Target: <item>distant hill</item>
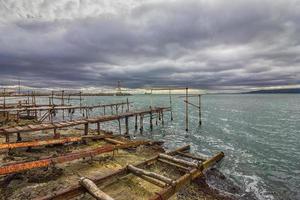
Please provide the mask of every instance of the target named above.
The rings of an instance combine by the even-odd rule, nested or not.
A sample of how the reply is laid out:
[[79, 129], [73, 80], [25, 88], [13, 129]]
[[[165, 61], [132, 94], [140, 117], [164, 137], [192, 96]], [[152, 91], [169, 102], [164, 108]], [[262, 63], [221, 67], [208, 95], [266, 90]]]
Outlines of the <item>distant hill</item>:
[[300, 88], [292, 88], [288, 89], [278, 89], [264, 90], [260, 90], [243, 93], [246, 94], [291, 94], [289, 93], [296, 94], [300, 94]]

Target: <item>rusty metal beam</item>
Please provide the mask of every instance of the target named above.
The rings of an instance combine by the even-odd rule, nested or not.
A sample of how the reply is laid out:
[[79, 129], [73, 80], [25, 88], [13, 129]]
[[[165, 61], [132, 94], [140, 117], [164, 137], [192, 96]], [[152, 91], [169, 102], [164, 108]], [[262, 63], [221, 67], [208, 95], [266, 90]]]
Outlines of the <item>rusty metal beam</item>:
[[23, 171], [36, 168], [45, 167], [55, 164], [67, 162], [75, 160], [82, 158], [95, 156], [99, 154], [110, 152], [111, 152], [117, 149], [131, 148], [134, 147], [141, 145], [149, 144], [152, 142], [146, 141], [137, 141], [135, 142], [130, 142], [125, 144], [117, 145], [107, 145], [93, 149], [89, 150], [84, 150], [79, 152], [67, 154], [67, 155], [51, 158], [34, 161], [26, 162], [22, 163], [12, 164], [5, 166], [1, 166], [0, 169], [0, 175], [4, 175]]
[[112, 138], [116, 137], [116, 136], [105, 134], [107, 135], [98, 135], [92, 136], [94, 135], [79, 137], [68, 137], [55, 139], [39, 140], [22, 142], [10, 143], [4, 143], [0, 144], [0, 150], [10, 149], [21, 148], [33, 147], [49, 145], [58, 144], [63, 144], [67, 143], [78, 142], [89, 139], [101, 139]]

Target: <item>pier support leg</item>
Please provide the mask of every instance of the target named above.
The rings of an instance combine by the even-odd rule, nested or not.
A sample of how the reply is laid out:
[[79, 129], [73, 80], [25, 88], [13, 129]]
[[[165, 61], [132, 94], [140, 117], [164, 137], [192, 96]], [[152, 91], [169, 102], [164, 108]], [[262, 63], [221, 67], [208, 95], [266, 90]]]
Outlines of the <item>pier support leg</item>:
[[140, 115], [140, 131], [142, 134], [143, 130], [143, 115]]
[[127, 111], [125, 112], [129, 112], [129, 102], [128, 97], [126, 101], [127, 105]]
[[162, 125], [164, 125], [164, 114], [162, 110], [161, 113]]
[[199, 126], [203, 125], [202, 124], [202, 120], [201, 111], [201, 95], [199, 95]]
[[135, 131], [136, 131], [138, 127], [137, 122], [137, 115], [135, 115]]
[[88, 123], [87, 123], [85, 124], [84, 125], [84, 135], [88, 135], [88, 126], [89, 128]]
[[19, 132], [18, 134], [17, 132], [17, 142], [23, 141], [22, 140], [22, 139]]
[[5, 138], [6, 143], [10, 143], [10, 141], [9, 134], [7, 134], [6, 133]]
[[100, 134], [100, 122], [97, 122], [97, 132], [99, 136]]
[[56, 127], [54, 130], [54, 139], [60, 138], [60, 134], [58, 133]]
[[186, 119], [185, 118], [186, 124], [185, 123], [186, 126], [186, 131], [188, 131], [188, 88], [186, 88], [186, 100], [185, 104], [186, 102], [185, 109], [185, 117]]
[[121, 133], [121, 123], [119, 118], [118, 120], [119, 132], [120, 135]]
[[129, 128], [128, 121], [128, 117], [125, 117], [125, 124], [126, 130], [125, 134], [128, 135], [129, 133]]
[[150, 113], [150, 129], [152, 132], [153, 128], [153, 116], [151, 111]]

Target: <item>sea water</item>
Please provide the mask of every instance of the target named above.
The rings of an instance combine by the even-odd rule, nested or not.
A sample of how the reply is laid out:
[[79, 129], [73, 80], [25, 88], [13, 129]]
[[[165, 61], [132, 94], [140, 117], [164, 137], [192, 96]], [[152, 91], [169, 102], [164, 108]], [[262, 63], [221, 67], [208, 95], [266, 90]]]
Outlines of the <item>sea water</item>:
[[[189, 132], [185, 132], [185, 108], [184, 99], [179, 95], [172, 95], [172, 105], [174, 120], [170, 121], [170, 112], [165, 113], [164, 119], [165, 125], [154, 126], [154, 130], [150, 133], [149, 121], [148, 117], [144, 119], [144, 132], [142, 136], [139, 132], [134, 132], [134, 119], [130, 120], [130, 134], [136, 137], [142, 137], [165, 141], [165, 147], [172, 149], [186, 144], [190, 144], [194, 153], [200, 152], [211, 155], [222, 150], [225, 154], [225, 158], [220, 167], [221, 172], [225, 174], [232, 181], [242, 187], [246, 191], [255, 194], [257, 199], [300, 199], [300, 95], [284, 94], [232, 94], [230, 95], [203, 95], [201, 100], [202, 116], [202, 125], [198, 126], [198, 108], [189, 105]], [[127, 97], [123, 96], [107, 97], [86, 97], [83, 104], [103, 104], [124, 101], [128, 98], [133, 103], [130, 109], [136, 109], [149, 108], [149, 106], [169, 106], [169, 95], [133, 95]], [[118, 126], [116, 122], [109, 122], [101, 125], [102, 128], [118, 132]], [[90, 112], [91, 115], [104, 114], [98, 108]], [[199, 103], [197, 97], [192, 97], [188, 100], [195, 104]], [[124, 122], [122, 122], [122, 127], [124, 132]], [[109, 108], [106, 113], [110, 114]]]

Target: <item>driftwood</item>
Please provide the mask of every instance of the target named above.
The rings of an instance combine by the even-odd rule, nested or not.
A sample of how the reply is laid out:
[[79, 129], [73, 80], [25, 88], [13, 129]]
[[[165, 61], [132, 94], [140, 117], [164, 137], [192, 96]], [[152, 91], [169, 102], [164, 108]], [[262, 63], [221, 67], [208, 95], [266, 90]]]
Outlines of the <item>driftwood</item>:
[[88, 192], [90, 194], [95, 198], [98, 200], [114, 200], [114, 199], [99, 189], [93, 181], [87, 178], [83, 177], [81, 177], [79, 183], [80, 181], [80, 183]]
[[129, 170], [133, 173], [139, 175], [149, 176], [150, 177], [161, 181], [169, 185], [174, 185], [175, 183], [175, 181], [169, 178], [159, 174], [152, 172], [147, 171], [133, 166], [134, 165], [128, 165], [128, 170]]
[[184, 160], [175, 158], [171, 156], [164, 154], [159, 154], [159, 157], [165, 159], [172, 161], [176, 163], [182, 164], [187, 166], [197, 168], [198, 166], [198, 164]]

